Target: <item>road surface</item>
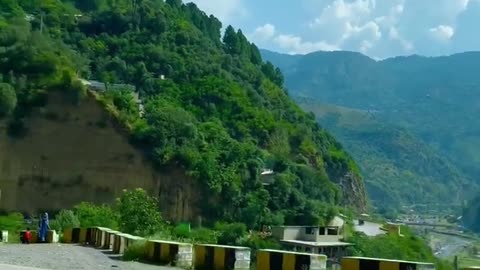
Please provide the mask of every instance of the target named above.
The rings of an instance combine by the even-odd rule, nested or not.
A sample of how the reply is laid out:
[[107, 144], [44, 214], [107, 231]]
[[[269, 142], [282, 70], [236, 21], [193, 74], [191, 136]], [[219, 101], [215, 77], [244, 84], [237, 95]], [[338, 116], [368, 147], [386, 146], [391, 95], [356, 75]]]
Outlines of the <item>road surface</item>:
[[2, 264], [0, 264], [0, 269], [5, 270], [44, 270], [46, 269], [36, 268], [28, 267], [18, 266]]
[[[110, 252], [88, 247], [83, 247], [75, 245], [53, 244], [34, 244], [28, 245], [4, 244], [0, 244], [0, 269], [4, 270], [99, 270], [113, 269], [126, 270], [174, 270], [178, 268], [167, 267], [163, 267], [135, 262], [125, 262], [120, 260], [118, 256], [110, 254]], [[21, 268], [21, 266], [31, 268]]]

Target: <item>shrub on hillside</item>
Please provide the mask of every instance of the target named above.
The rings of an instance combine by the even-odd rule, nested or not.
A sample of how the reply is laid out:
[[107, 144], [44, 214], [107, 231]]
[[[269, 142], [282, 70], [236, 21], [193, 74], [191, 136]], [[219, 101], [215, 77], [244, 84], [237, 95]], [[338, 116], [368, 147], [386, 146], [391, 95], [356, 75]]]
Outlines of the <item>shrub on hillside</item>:
[[190, 233], [190, 238], [191, 238], [193, 242], [199, 243], [216, 244], [218, 241], [218, 236], [216, 231], [206, 228], [201, 227], [203, 228], [199, 228], [193, 229]]
[[64, 229], [71, 228], [75, 228], [80, 226], [80, 222], [78, 218], [74, 213], [72, 210], [61, 210], [55, 217], [55, 219], [50, 222], [50, 228], [58, 232], [62, 232]]
[[0, 216], [0, 230], [5, 230], [9, 231], [9, 242], [19, 242], [18, 231], [24, 229], [24, 219], [22, 214], [20, 213], [12, 213], [12, 214], [5, 216]]
[[219, 233], [218, 240], [218, 244], [227, 245], [238, 245], [247, 235], [247, 228], [245, 224], [241, 223], [233, 223], [229, 224], [223, 223], [217, 223], [215, 224], [215, 228]]
[[191, 238], [191, 230], [189, 225], [185, 224], [179, 224], [181, 225], [177, 225], [173, 230], [174, 235], [179, 238]]
[[150, 196], [141, 188], [130, 191], [124, 191], [121, 197], [117, 199], [116, 209], [119, 215], [119, 225], [122, 232], [143, 236], [150, 235], [162, 229], [163, 222], [159, 211], [158, 210], [158, 204], [156, 198]]
[[110, 228], [114, 229], [118, 227], [118, 216], [111, 207], [106, 205], [102, 205], [98, 206], [88, 202], [82, 202], [74, 207], [74, 212], [78, 219], [82, 227], [92, 227], [97, 226]]
[[0, 117], [2, 117], [11, 114], [14, 110], [17, 104], [17, 98], [16, 93], [13, 87], [9, 84], [4, 83], [0, 83]]
[[145, 258], [146, 242], [147, 241], [138, 241], [136, 242], [135, 242], [126, 249], [123, 256], [123, 260], [128, 261], [136, 261], [141, 260]]

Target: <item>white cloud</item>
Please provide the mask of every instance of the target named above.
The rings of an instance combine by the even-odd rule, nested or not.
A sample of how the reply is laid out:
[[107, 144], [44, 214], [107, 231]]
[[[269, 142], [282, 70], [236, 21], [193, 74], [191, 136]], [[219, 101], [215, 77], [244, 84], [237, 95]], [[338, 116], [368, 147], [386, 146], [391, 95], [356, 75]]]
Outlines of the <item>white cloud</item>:
[[[406, 55], [414, 53], [428, 55], [443, 55], [468, 50], [480, 50], [480, 38], [477, 38], [475, 26], [480, 23], [480, 0], [300, 0], [297, 6], [300, 11], [291, 12], [291, 18], [289, 11], [283, 12], [279, 15], [275, 12], [268, 13], [268, 6], [278, 3], [279, 10], [285, 6], [283, 1], [267, 0], [261, 0], [269, 3], [261, 6], [267, 9], [265, 15], [261, 20], [268, 20], [269, 24], [262, 24], [247, 19], [257, 27], [252, 28], [249, 36], [262, 47], [288, 52], [303, 53], [315, 50], [348, 50], [359, 51], [372, 57], [383, 58], [399, 55]], [[248, 4], [249, 8], [253, 8], [255, 0], [237, 0]], [[290, 16], [285, 21], [281, 16]]]
[[429, 33], [436, 39], [440, 41], [447, 41], [451, 39], [455, 32], [453, 27], [452, 26], [444, 25], [439, 25], [439, 26], [432, 28], [429, 29]]
[[301, 37], [293, 35], [277, 33], [276, 28], [274, 25], [268, 23], [264, 25], [257, 27], [252, 33], [247, 35], [249, 39], [253, 40], [256, 43], [261, 45], [269, 43], [272, 43], [283, 50], [287, 51], [287, 53], [294, 54], [304, 54], [319, 50], [324, 51], [331, 51], [340, 49], [336, 46], [323, 41], [314, 42], [304, 41]]
[[249, 35], [251, 39], [252, 39], [255, 41], [264, 41], [272, 39], [275, 35], [275, 26], [271, 24], [268, 23], [264, 25], [256, 28], [254, 32], [250, 35]]
[[290, 35], [278, 35], [274, 40], [275, 44], [286, 51], [291, 54], [304, 54], [309, 53], [315, 51], [333, 51], [340, 49], [334, 45], [328, 43], [324, 41], [312, 42], [303, 41], [301, 37]]
[[186, 2], [193, 2], [198, 5], [199, 8], [204, 11], [208, 14], [212, 14], [218, 18], [219, 18], [221, 22], [227, 24], [231, 24], [235, 19], [247, 16], [248, 13], [247, 10], [243, 4], [242, 0], [220, 0], [222, 1], [216, 0], [190, 0]]
[[[359, 50], [365, 54], [370, 50], [374, 49], [377, 44], [382, 38], [382, 31], [388, 29], [388, 25], [394, 25], [396, 21], [396, 17], [403, 12], [403, 0], [394, 0], [385, 8], [385, 1], [367, 0], [355, 0], [351, 1], [343, 0], [334, 0], [322, 9], [319, 16], [312, 20], [309, 25], [311, 32], [311, 36], [317, 35], [322, 37], [325, 41], [334, 46], [349, 50]], [[378, 9], [385, 9], [379, 14]]]
[[382, 34], [379, 27], [377, 23], [373, 21], [369, 21], [363, 25], [357, 26], [359, 25], [352, 25], [349, 23], [347, 23], [347, 29], [342, 38], [343, 39], [348, 39], [354, 37], [358, 37], [373, 41], [377, 41], [381, 38]]
[[395, 41], [399, 42], [399, 43], [403, 49], [403, 52], [409, 52], [413, 50], [414, 48], [414, 47], [413, 43], [409, 41], [402, 37], [398, 31], [395, 27], [391, 27], [389, 30], [389, 39]]
[[314, 19], [309, 25], [312, 30], [322, 35], [326, 40], [339, 45], [343, 40], [347, 40], [354, 29], [362, 28], [366, 18], [370, 16], [371, 12], [375, 5], [375, 0], [356, 0], [352, 2], [348, 2], [344, 0], [334, 0], [332, 3], [323, 8], [319, 16]]

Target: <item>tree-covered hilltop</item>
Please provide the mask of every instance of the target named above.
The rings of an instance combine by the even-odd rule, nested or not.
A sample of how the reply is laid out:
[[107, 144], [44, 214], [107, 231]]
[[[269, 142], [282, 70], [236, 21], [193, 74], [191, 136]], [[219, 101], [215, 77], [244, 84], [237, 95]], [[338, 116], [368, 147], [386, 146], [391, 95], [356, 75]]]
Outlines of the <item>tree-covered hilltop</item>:
[[[365, 191], [355, 163], [335, 139], [319, 127], [313, 115], [305, 113], [291, 100], [283, 89], [283, 75], [272, 64], [263, 62], [259, 51], [241, 32], [228, 26], [222, 38], [221, 31], [222, 25], [215, 17], [207, 15], [191, 3], [183, 4], [178, 0], [142, 0], [92, 1], [78, 0], [20, 1], [0, 0], [0, 70], [5, 84], [0, 95], [11, 97], [9, 101], [1, 103], [3, 115], [9, 115], [9, 129], [15, 137], [30, 131], [23, 123], [32, 106], [44, 106], [48, 101], [47, 92], [51, 90], [66, 90], [74, 101], [85, 96], [85, 90], [78, 78], [95, 79], [103, 82], [109, 91], [101, 98], [131, 133], [132, 141], [145, 152], [160, 170], [167, 171], [172, 167], [183, 168], [189, 177], [202, 183], [204, 189], [197, 192], [204, 194], [203, 215], [212, 220], [238, 221], [254, 226], [264, 223], [310, 224], [324, 222], [336, 205], [346, 205], [361, 209], [366, 207]], [[145, 107], [144, 117], [139, 117], [138, 108], [130, 89], [115, 90], [111, 87], [115, 82], [133, 85]], [[262, 169], [271, 169], [275, 172], [273, 185], [264, 185], [261, 178]]]
[[[385, 136], [383, 126], [390, 129], [397, 127], [411, 134], [412, 140], [403, 135], [396, 140], [397, 148], [385, 148], [380, 152], [373, 152], [365, 148], [353, 151], [349, 149], [356, 160], [375, 159], [385, 159], [381, 156], [386, 153], [394, 158], [395, 163], [402, 162], [404, 169], [395, 165], [391, 188], [395, 187], [406, 179], [414, 179], [404, 190], [417, 195], [414, 201], [425, 202], [434, 196], [436, 202], [445, 203], [459, 203], [457, 194], [469, 197], [468, 191], [475, 192], [475, 188], [464, 188], [469, 185], [478, 185], [480, 138], [476, 135], [480, 130], [479, 122], [476, 118], [479, 112], [478, 99], [480, 92], [480, 81], [476, 71], [480, 68], [480, 53], [466, 53], [443, 57], [424, 57], [418, 56], [400, 57], [378, 61], [369, 58], [359, 53], [349, 52], [317, 52], [306, 55], [291, 56], [262, 51], [264, 57], [280, 67], [285, 76], [286, 85], [292, 96], [300, 96], [310, 100], [315, 99], [321, 103], [344, 107], [354, 112], [361, 112], [355, 117], [353, 112], [345, 116], [344, 123], [366, 115], [374, 120], [372, 135], [377, 139]], [[349, 130], [343, 129], [342, 120], [331, 130], [346, 146], [361, 143], [367, 146], [372, 139], [361, 134], [366, 129], [361, 125], [351, 125]], [[436, 192], [425, 191], [423, 195], [418, 193], [426, 176]], [[382, 183], [383, 179], [376, 177], [368, 180]], [[409, 151], [417, 148], [417, 155], [408, 155]], [[344, 136], [334, 132], [334, 129], [342, 132]], [[403, 203], [409, 203], [412, 199], [407, 199]], [[415, 147], [422, 144], [428, 147]], [[410, 176], [404, 174], [410, 172]], [[324, 109], [313, 109], [319, 111]]]

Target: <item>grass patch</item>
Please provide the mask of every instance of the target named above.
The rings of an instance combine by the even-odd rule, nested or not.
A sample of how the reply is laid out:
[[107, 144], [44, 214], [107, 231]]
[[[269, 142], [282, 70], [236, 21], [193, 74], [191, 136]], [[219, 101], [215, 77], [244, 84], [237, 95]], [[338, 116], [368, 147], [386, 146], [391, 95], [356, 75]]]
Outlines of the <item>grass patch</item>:
[[125, 250], [123, 257], [123, 260], [128, 261], [136, 261], [145, 260], [146, 258], [146, 250], [147, 241], [145, 240], [140, 240], [135, 242]]
[[9, 233], [9, 242], [12, 243], [18, 243], [20, 242], [19, 231], [25, 229], [24, 219], [22, 214], [18, 213], [13, 213], [6, 216], [0, 216], [0, 230], [7, 230]]

